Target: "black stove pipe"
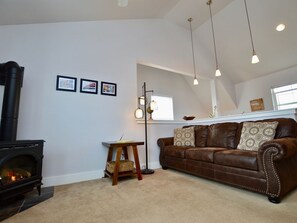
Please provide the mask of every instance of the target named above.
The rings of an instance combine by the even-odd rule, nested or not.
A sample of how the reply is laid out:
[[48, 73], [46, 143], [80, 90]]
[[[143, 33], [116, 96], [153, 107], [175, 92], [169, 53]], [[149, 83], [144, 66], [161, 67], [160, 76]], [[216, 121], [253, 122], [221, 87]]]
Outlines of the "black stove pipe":
[[2, 107], [1, 125], [0, 128], [0, 141], [16, 141], [19, 109], [20, 96], [23, 79], [24, 68], [19, 66], [16, 62], [11, 61], [6, 63], [0, 64], [0, 85], [5, 85]]

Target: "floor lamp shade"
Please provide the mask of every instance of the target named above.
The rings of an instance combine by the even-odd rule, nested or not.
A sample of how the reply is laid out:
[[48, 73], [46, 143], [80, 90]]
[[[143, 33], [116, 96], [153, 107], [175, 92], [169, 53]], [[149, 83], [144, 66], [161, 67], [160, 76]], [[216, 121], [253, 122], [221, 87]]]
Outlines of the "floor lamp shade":
[[139, 103], [140, 105], [144, 105], [146, 102], [145, 103], [145, 98], [146, 97], [142, 96], [137, 99], [139, 99]]
[[152, 109], [154, 111], [157, 107], [157, 102], [153, 100], [152, 100], [150, 104], [151, 111]]
[[143, 110], [139, 108], [138, 107], [135, 111], [134, 115], [136, 119], [137, 118], [138, 119], [143, 118], [144, 114]]

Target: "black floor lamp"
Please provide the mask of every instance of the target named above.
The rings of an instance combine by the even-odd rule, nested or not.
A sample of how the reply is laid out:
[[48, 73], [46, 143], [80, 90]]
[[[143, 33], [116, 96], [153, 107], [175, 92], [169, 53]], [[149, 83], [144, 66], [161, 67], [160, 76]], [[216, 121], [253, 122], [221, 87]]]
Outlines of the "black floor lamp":
[[144, 112], [139, 106], [136, 110], [135, 113], [135, 117], [138, 118], [143, 118], [144, 115], [145, 129], [145, 145], [146, 161], [146, 165], [145, 169], [142, 169], [142, 174], [153, 174], [154, 172], [154, 170], [148, 168], [148, 152], [147, 133], [147, 112], [152, 113], [156, 106], [156, 102], [152, 101], [151, 102], [148, 108], [147, 107], [147, 101], [148, 103], [147, 97], [147, 93], [151, 92], [152, 94], [153, 92], [153, 90], [146, 90], [146, 84], [144, 81], [142, 88], [142, 96], [138, 98], [138, 101], [139, 105], [143, 105], [144, 107]]

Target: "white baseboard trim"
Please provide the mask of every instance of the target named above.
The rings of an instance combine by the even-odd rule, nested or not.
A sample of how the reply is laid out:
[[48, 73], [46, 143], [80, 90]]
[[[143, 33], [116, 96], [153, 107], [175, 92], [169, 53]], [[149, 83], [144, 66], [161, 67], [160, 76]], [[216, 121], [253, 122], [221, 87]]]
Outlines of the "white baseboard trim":
[[58, 176], [44, 177], [42, 181], [44, 187], [52, 186], [56, 186], [61, 185], [75, 183], [79, 182], [84, 181], [92, 180], [102, 178], [104, 175], [104, 170], [102, 169], [103, 170], [84, 172], [76, 173], [72, 174], [62, 175]]
[[157, 162], [153, 162], [149, 163], [149, 168], [152, 169], [157, 169], [161, 168], [161, 166], [158, 160]]
[[[74, 183], [91, 180], [99, 179], [103, 177], [104, 175], [104, 171], [102, 168], [101, 170], [85, 172], [76, 173], [72, 174], [62, 175], [58, 176], [44, 177], [42, 181], [43, 183], [43, 187], [55, 186], [69, 184]], [[152, 169], [156, 169], [161, 168], [160, 163], [158, 162], [151, 162], [153, 163], [149, 163], [149, 168]], [[141, 164], [141, 167], [145, 166], [145, 164]]]

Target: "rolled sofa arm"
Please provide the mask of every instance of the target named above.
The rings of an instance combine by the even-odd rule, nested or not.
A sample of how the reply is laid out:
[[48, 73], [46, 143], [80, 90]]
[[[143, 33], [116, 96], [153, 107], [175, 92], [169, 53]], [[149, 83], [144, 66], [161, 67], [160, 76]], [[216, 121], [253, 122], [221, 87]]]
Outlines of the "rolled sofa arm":
[[174, 143], [174, 137], [169, 137], [165, 138], [159, 138], [157, 141], [157, 143], [160, 148], [159, 160], [161, 165], [163, 169], [167, 169], [166, 165], [164, 164], [166, 163], [165, 160], [165, 147], [168, 146], [173, 145]]
[[297, 181], [292, 179], [296, 179], [297, 175], [297, 161], [297, 138], [279, 138], [281, 139], [276, 139], [266, 142], [262, 145], [258, 151], [258, 156], [259, 166], [263, 171], [265, 175], [267, 182], [266, 192], [271, 202], [278, 203], [280, 198], [296, 187]]
[[258, 152], [260, 156], [265, 156], [265, 153], [269, 154], [269, 157], [272, 156], [274, 161], [285, 159], [289, 158], [297, 154], [297, 138], [281, 138], [279, 139], [275, 139], [267, 142], [263, 144], [260, 148]]
[[174, 143], [174, 137], [168, 137], [166, 138], [159, 138], [157, 141], [158, 146], [162, 149], [163, 148], [166, 146], [171, 145], [175, 144]]

